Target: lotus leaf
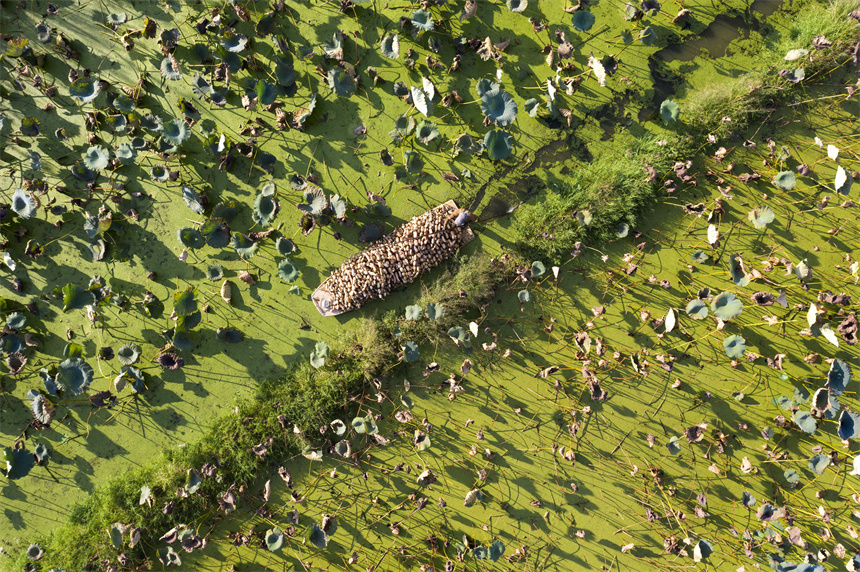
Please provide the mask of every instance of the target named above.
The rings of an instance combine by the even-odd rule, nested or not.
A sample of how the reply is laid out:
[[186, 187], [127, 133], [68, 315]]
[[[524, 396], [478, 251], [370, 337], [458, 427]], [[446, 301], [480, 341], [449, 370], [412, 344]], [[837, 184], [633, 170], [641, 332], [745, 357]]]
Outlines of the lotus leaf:
[[310, 356], [310, 362], [313, 367], [318, 368], [322, 367], [329, 352], [329, 349], [327, 345], [324, 341], [316, 342], [315, 348], [312, 352]]
[[218, 281], [222, 279], [224, 275], [223, 266], [216, 264], [214, 264], [207, 267], [206, 274], [207, 279], [213, 281]]
[[650, 27], [652, 26], [647, 26], [639, 32], [638, 37], [639, 42], [646, 46], [651, 46], [656, 42], [658, 38], [656, 32]]
[[230, 30], [226, 30], [221, 38], [220, 45], [230, 53], [237, 53], [244, 50], [248, 42], [248, 38], [242, 34], [234, 33]]
[[749, 284], [750, 280], [743, 268], [743, 264], [742, 260], [738, 254], [732, 254], [730, 257], [730, 273], [734, 284], [740, 287], [744, 287]]
[[707, 541], [701, 538], [695, 545], [693, 551], [693, 556], [694, 562], [700, 562], [704, 559], [706, 559], [713, 553], [713, 549], [711, 544]]
[[676, 102], [667, 99], [663, 101], [660, 107], [660, 115], [665, 124], [670, 124], [676, 122], [679, 116], [679, 107]]
[[837, 172], [835, 177], [834, 186], [837, 193], [846, 195], [850, 193], [850, 190], [853, 183], [853, 178], [841, 165], [837, 167]]
[[775, 220], [775, 215], [771, 208], [767, 204], [750, 211], [747, 218], [751, 221], [756, 229], [762, 229]]
[[137, 155], [137, 151], [128, 143], [124, 143], [117, 147], [115, 155], [121, 164], [125, 165], [129, 165], [134, 164], [134, 161]]
[[177, 235], [180, 243], [186, 248], [196, 249], [201, 248], [205, 245], [206, 241], [202, 234], [196, 229], [189, 227], [183, 227], [178, 230]]
[[316, 547], [321, 550], [326, 549], [329, 539], [325, 533], [317, 524], [313, 524], [313, 526], [308, 530], [307, 539]]
[[786, 170], [788, 171], [781, 171], [774, 177], [773, 182], [775, 186], [786, 191], [793, 191], [796, 187], [796, 177], [793, 171]]
[[278, 265], [278, 275], [285, 283], [292, 283], [296, 281], [300, 274], [297, 266], [285, 258]]
[[586, 32], [591, 29], [595, 22], [595, 16], [590, 11], [584, 10], [578, 10], [573, 14], [572, 23], [574, 29], [580, 32]]
[[492, 121], [501, 127], [507, 126], [515, 121], [518, 109], [517, 105], [510, 94], [498, 89], [485, 92], [482, 96], [480, 105], [482, 112]]
[[[831, 459], [829, 455], [821, 454], [820, 453], [812, 456], [808, 462], [808, 468], [818, 475], [822, 475], [826, 469], [831, 463]], [[840, 423], [840, 433], [842, 428]]]
[[518, 293], [518, 298], [521, 303], [526, 303], [530, 301], [531, 301], [531, 293], [527, 290], [523, 290]]
[[745, 340], [741, 335], [733, 334], [735, 335], [728, 336], [724, 341], [723, 346], [727, 356], [733, 359], [737, 359], [742, 357], [746, 350]]
[[441, 304], [435, 303], [428, 303], [424, 311], [427, 317], [432, 320], [437, 320], [444, 316], [445, 312], [445, 308]]
[[413, 341], [406, 341], [402, 347], [404, 354], [404, 360], [407, 362], [413, 362], [417, 360], [420, 354], [418, 344]]
[[418, 153], [407, 149], [404, 153], [404, 161], [407, 171], [411, 174], [417, 174], [421, 173], [424, 165], [423, 161]]
[[416, 109], [422, 113], [426, 117], [432, 116], [434, 108], [431, 97], [422, 89], [414, 86], [410, 88], [410, 93], [412, 100], [412, 102]]
[[34, 455], [24, 449], [5, 447], [4, 452], [5, 468], [0, 468], [0, 472], [8, 479], [14, 480], [25, 477], [35, 465], [35, 459]]
[[166, 546], [158, 549], [157, 553], [159, 561], [165, 566], [181, 566], [181, 559], [178, 553], [170, 546]]
[[838, 427], [837, 433], [841, 440], [855, 439], [860, 435], [860, 414], [844, 410], [843, 409], [838, 420]]
[[539, 109], [540, 103], [537, 99], [531, 98], [524, 103], [524, 107], [526, 111], [530, 117], [536, 117]]
[[708, 307], [702, 300], [694, 299], [688, 303], [685, 309], [686, 314], [695, 320], [701, 320], [707, 317], [708, 313]]
[[430, 14], [424, 9], [420, 9], [411, 13], [411, 23], [414, 28], [421, 31], [431, 31], [434, 27], [434, 22], [432, 19]]
[[[511, 12], [518, 13], [522, 13], [527, 8], [528, 4], [528, 0], [507, 0], [506, 4], [508, 8]], [[477, 6], [477, 4], [474, 5]]]
[[670, 454], [675, 455], [679, 453], [681, 449], [680, 445], [679, 436], [674, 436], [667, 442], [666, 446]]
[[722, 292], [713, 299], [711, 303], [711, 310], [717, 318], [726, 321], [733, 319], [740, 315], [743, 309], [743, 303], [731, 292]]
[[338, 96], [348, 96], [356, 91], [356, 83], [345, 71], [333, 69], [329, 71], [327, 78], [327, 83], [330, 89]]
[[17, 331], [21, 330], [25, 328], [27, 323], [27, 317], [23, 313], [19, 312], [13, 312], [6, 316], [6, 325], [11, 329]]
[[508, 133], [499, 129], [488, 132], [485, 136], [484, 142], [489, 158], [494, 161], [507, 159], [511, 155], [513, 148], [513, 137]]
[[337, 436], [342, 436], [346, 433], [347, 429], [346, 425], [343, 421], [339, 419], [335, 419], [329, 424], [332, 428]]
[[184, 290], [174, 294], [174, 311], [181, 316], [186, 316], [192, 314], [197, 311], [197, 301], [195, 297], [197, 293], [196, 289], [190, 286]]
[[166, 79], [173, 81], [177, 81], [182, 78], [182, 74], [178, 66], [174, 66], [174, 60], [168, 57], [163, 58], [159, 68], [162, 76]]
[[408, 320], [418, 320], [421, 316], [423, 311], [420, 305], [410, 305], [406, 307], [405, 314], [405, 318]]
[[85, 166], [89, 169], [96, 171], [102, 170], [108, 166], [109, 160], [109, 153], [103, 147], [97, 146], [90, 146], [86, 153], [83, 160]]
[[794, 412], [793, 419], [796, 425], [803, 431], [808, 434], [813, 434], [817, 429], [816, 419], [808, 412], [799, 410]]
[[539, 277], [546, 273], [546, 268], [542, 261], [533, 261], [531, 268], [532, 275], [535, 277]]

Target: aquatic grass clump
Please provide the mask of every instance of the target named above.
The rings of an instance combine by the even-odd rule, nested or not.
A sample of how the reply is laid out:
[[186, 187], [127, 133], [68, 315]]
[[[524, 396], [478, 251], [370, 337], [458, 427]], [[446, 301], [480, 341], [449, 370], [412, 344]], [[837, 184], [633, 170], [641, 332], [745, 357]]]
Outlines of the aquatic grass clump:
[[[677, 161], [685, 159], [692, 154], [693, 149], [690, 140], [685, 137], [658, 138], [653, 136], [625, 141], [629, 148], [622, 154], [606, 154], [591, 163], [587, 169], [579, 169], [568, 179], [539, 195], [536, 203], [523, 205], [516, 211], [514, 227], [520, 251], [528, 258], [560, 263], [568, 255], [576, 241], [587, 240], [604, 241], [616, 238], [620, 223], [634, 227], [643, 214], [648, 211], [661, 190], [661, 174], [667, 172]], [[655, 175], [648, 176], [652, 169]]]

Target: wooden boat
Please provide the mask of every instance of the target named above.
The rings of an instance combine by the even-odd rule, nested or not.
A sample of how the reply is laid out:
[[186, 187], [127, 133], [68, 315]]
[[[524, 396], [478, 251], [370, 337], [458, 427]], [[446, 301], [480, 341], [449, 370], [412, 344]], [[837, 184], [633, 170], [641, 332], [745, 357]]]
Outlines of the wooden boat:
[[452, 199], [414, 218], [348, 259], [324, 281], [312, 294], [312, 300], [322, 316], [335, 316], [357, 308], [371, 300], [383, 298], [395, 288], [409, 283], [454, 254], [459, 247], [471, 241], [475, 237], [468, 224], [476, 218], [463, 209], [459, 209]]

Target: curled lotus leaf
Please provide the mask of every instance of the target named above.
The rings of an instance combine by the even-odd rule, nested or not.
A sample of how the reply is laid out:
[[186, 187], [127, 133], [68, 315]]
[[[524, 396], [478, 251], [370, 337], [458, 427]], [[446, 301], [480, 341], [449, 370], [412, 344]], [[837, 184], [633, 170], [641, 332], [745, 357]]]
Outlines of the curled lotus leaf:
[[845, 195], [849, 194], [853, 181], [853, 177], [841, 165], [837, 167], [837, 172], [835, 177], [834, 186], [837, 193]]
[[413, 341], [406, 341], [402, 348], [404, 353], [404, 360], [407, 362], [413, 362], [417, 360], [420, 355], [419, 350], [418, 344]]
[[508, 93], [499, 89], [488, 91], [482, 95], [480, 104], [481, 110], [489, 119], [501, 127], [507, 126], [515, 121], [518, 109], [517, 105], [512, 96]]
[[540, 107], [540, 102], [534, 98], [530, 98], [524, 103], [524, 107], [526, 111], [530, 117], [536, 117]]
[[101, 90], [101, 85], [96, 76], [84, 76], [77, 79], [70, 85], [69, 90], [70, 96], [81, 104], [85, 104], [91, 102], [97, 97]]
[[284, 532], [279, 528], [275, 527], [267, 531], [265, 535], [265, 541], [267, 549], [272, 552], [277, 552], [281, 550], [284, 542]]
[[808, 434], [813, 434], [817, 429], [817, 424], [814, 416], [806, 411], [799, 410], [794, 412], [793, 419], [796, 425], [804, 432]]
[[80, 358], [66, 359], [57, 366], [57, 372], [54, 382], [59, 389], [71, 391], [75, 395], [79, 395], [88, 388], [93, 379], [94, 371], [92, 367]]
[[637, 38], [640, 42], [642, 44], [646, 46], [651, 46], [657, 41], [658, 37], [656, 33], [651, 26], [647, 26], [639, 32]]
[[162, 77], [171, 81], [179, 81], [182, 77], [182, 72], [173, 65], [174, 60], [168, 57], [164, 57], [159, 67]]
[[213, 281], [219, 281], [223, 278], [224, 274], [223, 267], [218, 264], [214, 264], [207, 267], [206, 274], [207, 279]]
[[294, 242], [289, 238], [283, 237], [279, 237], [276, 241], [275, 247], [278, 253], [283, 256], [286, 256], [292, 253], [296, 250], [296, 246]]
[[230, 53], [237, 53], [244, 50], [248, 42], [248, 38], [244, 35], [227, 30], [224, 33], [220, 41], [221, 46]]
[[140, 346], [134, 343], [126, 343], [116, 352], [117, 360], [123, 365], [132, 365], [141, 357], [141, 350]]
[[8, 479], [13, 480], [25, 477], [35, 465], [36, 458], [33, 454], [24, 449], [5, 447], [4, 454], [5, 468], [0, 467], [0, 472]]
[[424, 165], [424, 163], [420, 156], [417, 152], [410, 150], [406, 150], [404, 153], [404, 160], [407, 171], [411, 174], [417, 174], [421, 173]]
[[839, 396], [846, 390], [851, 379], [851, 371], [849, 365], [840, 359], [834, 359], [832, 363], [827, 377], [826, 386], [834, 396]]
[[399, 56], [399, 48], [400, 48], [398, 35], [392, 33], [385, 36], [382, 41], [380, 46], [380, 50], [383, 56], [393, 59], [397, 59]]
[[[816, 474], [818, 475], [822, 475], [826, 469], [831, 463], [831, 459], [829, 455], [819, 453], [812, 456], [808, 462], [808, 468]], [[841, 430], [841, 422], [840, 424], [840, 432]]]
[[339, 419], [335, 419], [329, 424], [334, 431], [337, 436], [344, 436], [348, 428], [343, 421]]
[[96, 171], [100, 171], [106, 168], [109, 162], [109, 153], [104, 147], [98, 146], [91, 146], [88, 149], [83, 158], [84, 165], [89, 169]]
[[231, 238], [231, 244], [241, 258], [246, 259], [253, 257], [257, 250], [258, 244], [247, 236], [240, 233], [235, 233]]
[[432, 141], [438, 138], [440, 134], [436, 124], [425, 120], [418, 124], [416, 132], [416, 137], [422, 144], [427, 145]]
[[188, 140], [191, 135], [191, 131], [187, 123], [182, 118], [176, 118], [163, 125], [161, 132], [162, 132], [162, 138], [171, 145], [177, 146]]
[[325, 364], [325, 359], [329, 352], [329, 346], [323, 341], [315, 343], [315, 348], [310, 355], [310, 362], [312, 366], [318, 369]]
[[272, 196], [260, 194], [255, 198], [252, 215], [253, 220], [258, 224], [262, 226], [268, 226], [277, 214], [279, 209], [279, 203]]
[[736, 286], [743, 287], [747, 286], [749, 284], [750, 280], [744, 269], [742, 260], [739, 254], [732, 254], [730, 257], [730, 273], [733, 281]]
[[326, 58], [337, 60], [339, 61], [343, 59], [344, 36], [339, 30], [334, 32], [331, 39], [324, 42], [323, 45], [323, 52]]
[[13, 211], [24, 219], [28, 219], [32, 217], [36, 214], [37, 208], [35, 201], [31, 196], [22, 189], [16, 189], [13, 195], [11, 207]]
[[841, 440], [855, 439], [860, 435], [860, 413], [856, 413], [843, 409], [838, 420], [838, 427], [837, 433]]
[[307, 536], [307, 540], [317, 548], [323, 551], [328, 546], [329, 538], [319, 525], [315, 523], [308, 531]]
[[528, 0], [507, 0], [506, 4], [509, 10], [514, 13], [522, 13], [527, 8], [528, 4]]

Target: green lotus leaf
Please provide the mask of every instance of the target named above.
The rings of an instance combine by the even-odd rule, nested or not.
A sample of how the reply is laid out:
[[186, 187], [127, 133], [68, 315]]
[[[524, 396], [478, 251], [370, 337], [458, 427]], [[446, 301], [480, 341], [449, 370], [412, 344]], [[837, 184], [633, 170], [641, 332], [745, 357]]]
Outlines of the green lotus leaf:
[[162, 131], [162, 138], [170, 144], [176, 146], [180, 145], [191, 137], [191, 131], [187, 123], [182, 118], [175, 118], [163, 126]]
[[431, 31], [434, 27], [434, 22], [430, 14], [426, 10], [421, 9], [414, 11], [411, 15], [411, 23], [414, 28], [421, 31]]
[[284, 540], [284, 532], [279, 528], [275, 527], [266, 531], [265, 540], [267, 549], [272, 552], [279, 552], [283, 546]]
[[329, 87], [337, 96], [348, 96], [356, 91], [356, 81], [351, 78], [344, 70], [333, 69], [329, 71], [326, 79]]
[[41, 23], [36, 24], [35, 28], [38, 41], [43, 44], [48, 44], [51, 40], [51, 27], [44, 22], [39, 22]]
[[399, 38], [397, 34], [392, 33], [385, 36], [382, 41], [380, 47], [381, 54], [385, 57], [393, 59], [397, 59], [399, 56]]
[[690, 255], [694, 263], [702, 264], [707, 261], [709, 257], [706, 253], [701, 250], [696, 250]]
[[498, 89], [485, 92], [481, 97], [480, 107], [484, 115], [501, 127], [507, 126], [514, 122], [518, 111], [517, 104], [509, 93]]
[[622, 222], [617, 224], [616, 231], [616, 238], [623, 238], [628, 235], [630, 230], [630, 226], [626, 223]]
[[743, 303], [731, 292], [722, 292], [713, 299], [711, 303], [711, 310], [716, 317], [722, 320], [727, 321], [735, 318], [740, 315], [743, 309]]
[[109, 154], [107, 150], [100, 146], [90, 146], [83, 158], [84, 165], [89, 169], [96, 171], [102, 170], [108, 166], [109, 160]]
[[116, 352], [116, 356], [121, 365], [132, 365], [138, 360], [141, 355], [141, 350], [140, 346], [134, 343], [126, 343]]
[[190, 286], [184, 290], [174, 294], [174, 310], [178, 315], [185, 316], [192, 314], [198, 310], [196, 297], [197, 291], [194, 287]]
[[841, 440], [855, 439], [860, 436], [860, 413], [856, 413], [846, 410], [842, 410], [838, 422], [837, 433]]
[[663, 101], [660, 107], [660, 115], [665, 124], [670, 124], [676, 122], [679, 116], [679, 107], [676, 102], [667, 99]]
[[5, 468], [0, 467], [0, 472], [8, 479], [14, 480], [25, 477], [35, 465], [35, 457], [29, 452], [24, 449], [5, 447], [4, 452]]
[[812, 456], [808, 462], [808, 468], [816, 474], [818, 475], [822, 475], [826, 469], [831, 463], [831, 459], [829, 455], [820, 453]]
[[127, 125], [127, 121], [124, 115], [118, 114], [109, 115], [104, 118], [103, 126], [104, 126], [106, 130], [114, 132], [120, 132], [124, 131]]
[[174, 566], [178, 567], [181, 566], [181, 559], [178, 553], [170, 546], [166, 546], [158, 549], [157, 554], [159, 561], [165, 566]]
[[259, 245], [244, 234], [236, 233], [231, 238], [231, 244], [241, 258], [248, 259], [254, 256]]
[[582, 32], [586, 32], [591, 29], [595, 22], [595, 16], [590, 11], [584, 10], [576, 10], [572, 19], [572, 24], [575, 30]]
[[420, 156], [417, 152], [410, 150], [406, 150], [404, 153], [404, 161], [407, 171], [411, 174], [417, 174], [421, 173], [424, 165], [424, 163]]
[[418, 320], [421, 316], [423, 311], [421, 305], [410, 305], [406, 307], [405, 314], [405, 318], [408, 320]]
[[241, 331], [233, 328], [219, 328], [215, 330], [216, 340], [220, 342], [233, 343], [239, 343], [244, 340], [244, 336]]
[[254, 87], [254, 93], [256, 94], [259, 105], [268, 106], [275, 102], [277, 95], [277, 91], [274, 85], [270, 84], [264, 80], [258, 80]]
[[21, 330], [26, 327], [27, 321], [27, 317], [23, 313], [19, 312], [13, 312], [6, 316], [6, 325], [11, 329], [17, 331]]
[[418, 344], [413, 341], [406, 341], [402, 347], [404, 354], [404, 360], [407, 362], [413, 362], [417, 360], [420, 355]]
[[206, 241], [202, 234], [196, 229], [189, 227], [183, 227], [176, 232], [180, 243], [186, 248], [196, 249], [201, 248], [205, 245]]
[[[34, 396], [30, 406], [34, 418], [46, 425], [50, 424], [55, 408], [53, 404], [40, 393], [39, 393]], [[52, 394], [56, 394], [55, 390]], [[53, 380], [50, 381], [53, 385]]]
[[196, 191], [187, 185], [183, 185], [182, 190], [182, 196], [188, 207], [197, 214], [204, 214], [204, 209], [201, 198], [198, 195]]
[[329, 424], [332, 428], [337, 436], [342, 436], [346, 433], [347, 429], [346, 425], [343, 421], [339, 419], [335, 419]]
[[69, 89], [70, 96], [81, 104], [85, 104], [95, 100], [101, 89], [101, 84], [95, 76], [85, 76], [77, 78], [70, 86]]
[[808, 434], [814, 434], [817, 429], [816, 419], [808, 412], [799, 410], [794, 412], [793, 419], [796, 425], [803, 431]]
[[518, 298], [521, 303], [526, 303], [530, 301], [531, 301], [531, 293], [527, 290], [523, 290], [518, 293]]
[[646, 46], [652, 45], [656, 42], [658, 38], [656, 32], [650, 27], [652, 26], [647, 26], [639, 32], [638, 37], [639, 42]]
[[796, 177], [793, 171], [787, 171], [781, 171], [774, 177], [773, 182], [775, 186], [786, 191], [793, 191], [796, 187]]
[[794, 485], [800, 481], [800, 475], [793, 469], [789, 469], [784, 471], [784, 477], [790, 485]]
[[413, 443], [415, 447], [419, 452], [429, 449], [431, 446], [431, 441], [429, 437], [422, 431], [416, 429], [414, 433]]
[[853, 176], [846, 171], [843, 166], [839, 165], [837, 171], [834, 183], [834, 187], [837, 193], [845, 195], [849, 194], [853, 183]]
[[534, 261], [531, 266], [531, 272], [534, 277], [539, 277], [546, 273], [546, 268], [542, 261]]
[[688, 303], [685, 309], [687, 315], [696, 320], [701, 320], [707, 317], [708, 313], [709, 313], [707, 305], [700, 299], [694, 299]]
[[322, 367], [329, 352], [329, 349], [327, 345], [324, 341], [316, 342], [315, 348], [312, 352], [310, 356], [310, 362], [313, 367], [318, 368]]
[[507, 159], [511, 155], [513, 148], [513, 137], [507, 132], [500, 130], [494, 130], [489, 132], [485, 135], [484, 142], [489, 158], [494, 161]]
[[666, 446], [670, 454], [675, 455], [681, 452], [681, 448], [679, 438], [678, 436], [674, 436], [667, 442]]
[[425, 145], [429, 145], [430, 142], [439, 137], [440, 134], [436, 125], [436, 124], [425, 120], [418, 124], [416, 132], [416, 137], [418, 141]]
[[431, 320], [437, 320], [444, 316], [445, 312], [445, 307], [438, 303], [428, 303], [424, 311], [427, 317]]
[[540, 107], [540, 103], [537, 99], [531, 98], [524, 103], [524, 108], [530, 117], [536, 117]]
[[291, 62], [287, 62], [282, 60], [279, 60], [275, 67], [275, 76], [278, 82], [278, 84], [284, 87], [290, 87], [294, 85], [296, 81], [296, 73]]
[[758, 208], [755, 208], [749, 212], [747, 217], [753, 224], [756, 229], [762, 229], [775, 220], [775, 215], [771, 208], [766, 205], [764, 205]]
[[92, 367], [80, 358], [66, 359], [57, 366], [57, 373], [54, 381], [57, 387], [62, 390], [69, 390], [75, 395], [79, 395], [88, 388], [92, 381], [94, 372]]
[[16, 189], [13, 195], [11, 207], [13, 211], [24, 219], [28, 219], [34, 216], [37, 211], [36, 203], [32, 197], [22, 189]]
[[528, 4], [528, 0], [507, 0], [506, 5], [511, 12], [516, 13], [522, 13], [527, 8]]
[[252, 215], [253, 220], [258, 224], [262, 226], [268, 226], [277, 214], [279, 207], [279, 203], [271, 196], [261, 194], [255, 199], [254, 208]]
[[124, 165], [129, 165], [133, 164], [137, 154], [137, 151], [128, 143], [124, 143], [118, 146], [115, 154], [120, 163]]
[[310, 214], [315, 217], [318, 217], [323, 215], [328, 207], [328, 202], [322, 189], [309, 185], [304, 191], [304, 198], [305, 202], [297, 205], [298, 209], [302, 211]]
[[725, 339], [723, 344], [724, 350], [727, 356], [733, 359], [737, 359], [742, 357], [746, 350], [745, 339], [739, 335], [735, 334], [729, 336]]
[[494, 563], [498, 561], [503, 555], [505, 550], [505, 546], [503, 542], [499, 540], [495, 540], [489, 548], [488, 553], [488, 558]]
[[338, 528], [338, 522], [336, 516], [328, 515], [324, 515], [321, 528], [329, 537], [333, 536], [336, 532]]
[[83, 160], [78, 160], [70, 168], [71, 174], [77, 179], [86, 183], [93, 182], [96, 177], [96, 172], [89, 169], [84, 164]]
[[292, 283], [296, 281], [300, 274], [298, 267], [287, 259], [283, 259], [278, 265], [278, 275], [285, 283]]

